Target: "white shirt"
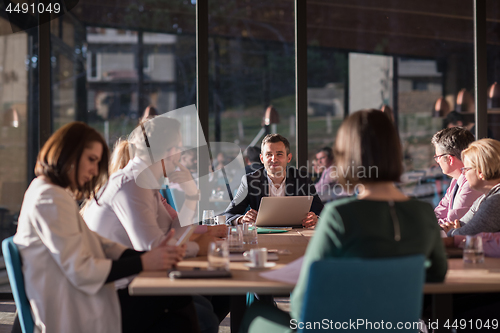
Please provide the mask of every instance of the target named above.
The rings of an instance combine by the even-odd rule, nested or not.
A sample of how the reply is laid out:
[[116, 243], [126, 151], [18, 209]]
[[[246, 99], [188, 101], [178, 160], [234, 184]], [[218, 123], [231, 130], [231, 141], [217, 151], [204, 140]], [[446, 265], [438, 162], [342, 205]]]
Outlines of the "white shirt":
[[26, 292], [33, 312], [35, 324], [35, 332], [121, 332], [121, 316], [118, 296], [112, 283], [104, 284], [110, 272], [112, 261], [120, 257], [126, 247], [108, 240], [89, 230], [79, 213], [79, 208], [72, 196], [61, 187], [49, 183], [38, 177], [32, 182], [25, 195], [21, 210], [17, 232], [13, 239], [21, 253]]
[[[159, 245], [165, 239], [166, 233], [174, 227], [176, 237], [180, 237], [187, 227], [181, 227], [179, 219], [191, 220], [195, 212], [184, 205], [181, 210], [177, 219], [173, 220], [163, 205], [158, 190], [142, 188], [136, 184], [134, 177], [134, 170], [145, 170], [145, 163], [136, 156], [125, 168], [111, 175], [110, 179], [97, 196], [98, 204], [94, 200], [85, 211], [84, 218], [89, 228], [103, 236], [138, 251], [147, 251]], [[198, 244], [194, 242], [187, 242], [186, 257], [195, 257], [199, 250]], [[124, 285], [117, 282], [117, 288]]]
[[267, 177], [269, 185], [269, 196], [272, 197], [281, 197], [285, 196], [285, 183], [286, 177], [284, 177], [279, 187], [276, 187], [275, 185], [269, 176], [268, 174]]

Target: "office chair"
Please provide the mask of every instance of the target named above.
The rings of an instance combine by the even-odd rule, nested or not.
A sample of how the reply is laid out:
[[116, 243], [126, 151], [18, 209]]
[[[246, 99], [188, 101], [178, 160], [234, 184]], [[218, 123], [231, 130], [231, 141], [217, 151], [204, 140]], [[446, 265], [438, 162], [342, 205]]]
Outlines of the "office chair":
[[20, 323], [23, 333], [32, 333], [34, 329], [34, 322], [32, 317], [31, 308], [25, 292], [25, 288], [20, 255], [18, 248], [13, 241], [13, 237], [10, 237], [3, 240], [2, 245], [2, 249], [5, 263], [11, 287], [18, 313]]
[[[424, 262], [425, 258], [421, 255], [415, 256], [372, 259], [347, 258], [327, 259], [315, 262], [310, 266], [310, 273], [300, 317], [292, 327], [289, 320], [275, 311], [269, 311], [265, 314], [251, 309], [249, 316], [256, 318], [248, 325], [250, 318], [246, 317], [241, 332], [245, 332], [245, 326], [249, 327], [249, 332], [265, 333], [294, 332], [293, 328], [297, 328], [297, 332], [324, 332], [326, 327], [331, 330], [353, 329], [350, 323], [354, 322], [358, 331], [369, 332], [377, 332], [389, 330], [387, 325], [392, 325], [392, 329], [396, 329], [397, 323], [411, 323], [412, 327], [406, 330], [404, 326], [402, 330], [417, 332], [419, 328], [419, 319], [421, 311], [423, 286], [425, 278]], [[319, 323], [316, 327], [308, 328], [295, 324], [301, 322]], [[383, 319], [384, 329], [380, 326]]]
[[[326, 317], [336, 323], [350, 323], [354, 320], [364, 332], [380, 332], [380, 328], [376, 328], [373, 324], [383, 321], [395, 326], [398, 322], [405, 323], [411, 323], [418, 322], [421, 313], [423, 285], [425, 278], [424, 264], [425, 258], [421, 255], [416, 256], [376, 259], [331, 259], [315, 262], [311, 265], [309, 281], [304, 299], [301, 320], [305, 322], [323, 321]], [[417, 332], [417, 327], [408, 331]], [[306, 330], [311, 333], [316, 330]]]
[[175, 210], [178, 211], [176, 205], [175, 199], [171, 189], [167, 186], [166, 187], [161, 189], [160, 192], [161, 195], [166, 199], [168, 204]]

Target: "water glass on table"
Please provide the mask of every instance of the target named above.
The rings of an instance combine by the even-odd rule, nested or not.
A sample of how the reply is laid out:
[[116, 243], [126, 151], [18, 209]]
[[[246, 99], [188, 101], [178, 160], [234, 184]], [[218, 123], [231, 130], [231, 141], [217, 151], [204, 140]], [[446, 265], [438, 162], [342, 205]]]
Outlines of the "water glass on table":
[[210, 242], [208, 249], [208, 270], [229, 270], [229, 262], [230, 264], [228, 243], [225, 241], [217, 241], [215, 242]]
[[241, 225], [237, 225], [239, 226], [232, 226], [228, 227], [228, 235], [227, 239], [229, 244], [229, 251], [232, 252], [242, 252], [243, 248], [243, 229]]
[[205, 225], [216, 225], [215, 216], [215, 214], [213, 210], [204, 210], [203, 213], [202, 220], [202, 224]]
[[482, 237], [478, 235], [475, 236], [467, 235], [465, 245], [463, 252], [463, 258], [464, 262], [469, 263], [484, 263], [484, 254], [482, 241]]
[[243, 243], [246, 244], [258, 244], [258, 237], [257, 228], [255, 224], [256, 223], [243, 223]]

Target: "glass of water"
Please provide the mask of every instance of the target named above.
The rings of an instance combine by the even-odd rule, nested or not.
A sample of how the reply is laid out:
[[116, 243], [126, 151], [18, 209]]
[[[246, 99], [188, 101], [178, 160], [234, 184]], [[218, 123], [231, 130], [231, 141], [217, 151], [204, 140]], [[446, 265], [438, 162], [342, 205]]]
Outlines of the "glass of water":
[[229, 249], [227, 241], [217, 241], [209, 243], [208, 252], [208, 270], [229, 270], [229, 265], [230, 261], [229, 256]]
[[258, 244], [258, 235], [257, 228], [255, 224], [256, 223], [243, 223], [243, 243], [246, 244]]
[[215, 214], [213, 210], [205, 210], [204, 209], [202, 218], [203, 220], [202, 224], [205, 225], [216, 225], [215, 216]]
[[482, 237], [478, 235], [474, 236], [467, 235], [465, 245], [463, 253], [463, 258], [464, 262], [469, 263], [484, 263], [484, 253], [483, 248]]
[[242, 252], [243, 248], [243, 234], [242, 227], [243, 226], [240, 225], [236, 226], [230, 226], [228, 229], [228, 235], [227, 239], [229, 244], [229, 251], [232, 252]]

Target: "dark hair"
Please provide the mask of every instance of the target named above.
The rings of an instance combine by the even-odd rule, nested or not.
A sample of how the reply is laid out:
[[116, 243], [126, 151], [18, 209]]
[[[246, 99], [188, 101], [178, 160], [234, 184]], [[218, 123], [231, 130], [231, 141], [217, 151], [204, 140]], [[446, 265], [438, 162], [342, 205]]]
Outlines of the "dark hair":
[[196, 148], [195, 148], [188, 146], [184, 146], [182, 151], [181, 156], [188, 155], [190, 155], [196, 158], [197, 152]]
[[268, 143], [273, 143], [282, 142], [285, 146], [287, 156], [290, 152], [290, 146], [289, 142], [286, 138], [279, 134], [267, 134], [262, 141], [261, 148], [263, 150], [265, 144]]
[[461, 122], [463, 127], [464, 124], [465, 126], [465, 120], [463, 116], [463, 115], [456, 111], [450, 111], [443, 120], [443, 128], [447, 128], [451, 123], [454, 126], [458, 126], [458, 123]]
[[379, 182], [382, 181], [399, 181], [403, 171], [402, 156], [402, 152], [398, 135], [395, 127], [389, 118], [383, 113], [378, 110], [372, 109], [358, 111], [352, 114], [344, 121], [338, 131], [335, 144], [334, 153], [336, 161], [337, 172], [340, 184], [355, 183]]
[[153, 118], [158, 115], [159, 115], [159, 113], [156, 108], [152, 105], [150, 105], [146, 107], [141, 118], [140, 119], [139, 123], [147, 121], [149, 119]]
[[76, 198], [81, 199], [88, 198], [95, 195], [95, 191], [107, 181], [108, 175], [108, 163], [109, 153], [107, 145], [102, 136], [94, 129], [82, 122], [72, 122], [58, 129], [47, 141], [43, 146], [38, 155], [35, 170], [36, 176], [44, 175], [49, 178], [53, 184], [66, 188], [70, 187], [71, 183], [68, 174], [72, 165], [75, 169], [75, 175], [78, 175], [78, 169], [81, 156], [85, 148], [88, 148], [92, 142], [102, 143], [103, 151], [99, 166], [99, 175], [82, 186], [76, 181], [77, 188], [73, 189]]
[[326, 154], [327, 158], [329, 161], [333, 161], [334, 157], [332, 148], [328, 147], [322, 147], [317, 153], [325, 152], [324, 153]]
[[431, 142], [434, 145], [439, 147], [442, 151], [442, 153], [446, 153], [452, 155], [461, 160], [461, 155], [462, 151], [466, 149], [475, 139], [473, 135], [470, 131], [463, 127], [453, 127], [444, 129], [438, 132], [432, 137]]
[[250, 146], [252, 147], [248, 147], [246, 151], [246, 155], [248, 159], [251, 163], [258, 163], [262, 162], [260, 160], [261, 149], [260, 148], [255, 146]]

